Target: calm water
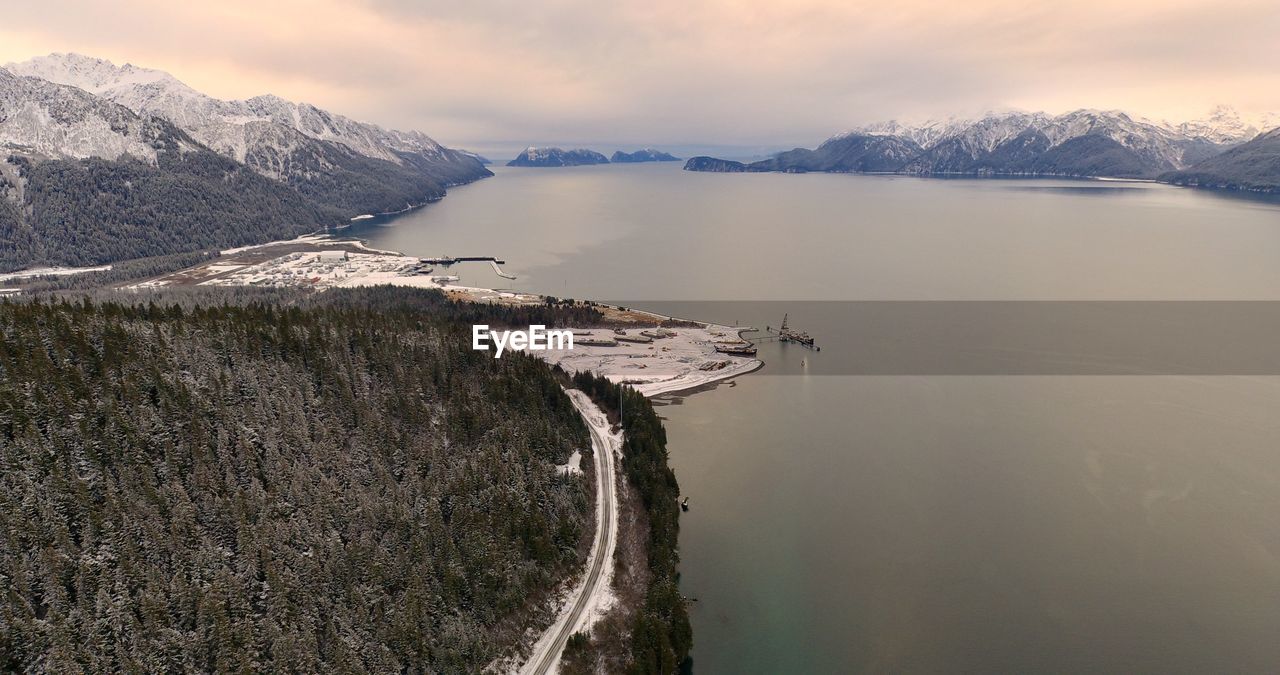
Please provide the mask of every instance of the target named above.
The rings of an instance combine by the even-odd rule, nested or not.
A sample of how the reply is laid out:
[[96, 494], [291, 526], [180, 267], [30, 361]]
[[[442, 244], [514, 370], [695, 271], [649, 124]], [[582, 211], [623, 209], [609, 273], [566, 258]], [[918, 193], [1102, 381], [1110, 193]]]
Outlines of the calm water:
[[[709, 392], [665, 401], [673, 465], [693, 508], [682, 520], [683, 587], [693, 604], [695, 673], [897, 671], [1275, 671], [1280, 668], [1280, 411], [1280, 377], [1146, 376], [849, 375], [867, 332], [814, 300], [1280, 300], [1280, 206], [1155, 185], [1057, 181], [941, 181], [891, 177], [689, 174], [670, 164], [537, 170], [497, 168], [497, 177], [452, 191], [444, 202], [385, 224], [365, 224], [356, 232], [376, 246], [423, 254], [505, 256], [518, 288], [565, 296], [621, 299], [719, 321], [762, 323], [783, 306], [827, 348], [819, 354], [776, 343], [761, 345], [766, 369]], [[467, 284], [508, 284], [482, 266], [455, 268]], [[730, 301], [788, 300], [794, 303], [744, 304]]]

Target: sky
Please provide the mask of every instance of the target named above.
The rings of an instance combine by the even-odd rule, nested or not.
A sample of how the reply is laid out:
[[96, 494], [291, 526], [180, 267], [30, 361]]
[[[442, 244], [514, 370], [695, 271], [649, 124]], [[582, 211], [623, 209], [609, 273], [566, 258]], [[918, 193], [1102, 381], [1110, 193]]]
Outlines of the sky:
[[1080, 108], [1121, 109], [1157, 120], [1180, 121], [1202, 117], [1216, 104], [1229, 104], [1248, 114], [1280, 111], [1280, 6], [1276, 0], [1030, 1], [871, 2], [828, 0], [457, 0], [449, 3], [396, 0], [221, 0], [215, 3], [145, 0], [8, 2], [0, 28], [0, 64], [54, 52], [74, 52], [168, 71], [191, 86], [221, 98], [245, 98], [268, 92], [390, 127], [421, 130], [450, 145], [481, 150], [515, 150], [528, 144], [764, 147], [809, 146], [850, 127], [887, 119], [920, 120], [1009, 108], [1057, 113]]

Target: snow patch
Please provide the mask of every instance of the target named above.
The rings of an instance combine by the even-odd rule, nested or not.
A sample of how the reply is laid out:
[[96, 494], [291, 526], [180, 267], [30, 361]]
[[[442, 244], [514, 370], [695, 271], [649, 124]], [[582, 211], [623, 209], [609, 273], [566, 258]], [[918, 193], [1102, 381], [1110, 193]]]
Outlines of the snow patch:
[[102, 266], [74, 268], [66, 267], [54, 267], [34, 268], [0, 275], [0, 283], [15, 280], [43, 276], [66, 276], [101, 271], [106, 271], [112, 269], [111, 264]]
[[581, 475], [583, 472], [581, 468], [582, 453], [576, 449], [565, 464], [555, 465], [555, 469], [558, 474], [565, 475]]

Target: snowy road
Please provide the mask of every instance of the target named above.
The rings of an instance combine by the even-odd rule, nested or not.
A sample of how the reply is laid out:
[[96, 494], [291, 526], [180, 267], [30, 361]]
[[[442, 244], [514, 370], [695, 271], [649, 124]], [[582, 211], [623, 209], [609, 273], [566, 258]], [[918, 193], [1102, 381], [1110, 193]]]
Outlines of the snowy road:
[[610, 583], [617, 536], [618, 505], [615, 490], [617, 453], [620, 449], [622, 435], [612, 433], [606, 414], [580, 390], [568, 390], [568, 394], [587, 424], [591, 438], [597, 481], [597, 534], [587, 561], [587, 572], [583, 580], [569, 597], [568, 601], [555, 622], [536, 643], [531, 657], [519, 672], [523, 674], [541, 674], [555, 672], [567, 641], [574, 632], [589, 627], [592, 617], [602, 611], [611, 598]]

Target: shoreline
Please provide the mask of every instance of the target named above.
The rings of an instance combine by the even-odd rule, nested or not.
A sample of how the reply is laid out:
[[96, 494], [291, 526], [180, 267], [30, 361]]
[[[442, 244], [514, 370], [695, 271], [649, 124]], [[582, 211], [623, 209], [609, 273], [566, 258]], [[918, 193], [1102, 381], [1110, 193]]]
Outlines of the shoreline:
[[[551, 296], [461, 285], [455, 275], [424, 272], [420, 258], [372, 248], [359, 238], [339, 239], [332, 235], [312, 234], [288, 240], [223, 250], [219, 256], [194, 266], [125, 286], [135, 290], [175, 286], [208, 286], [278, 288], [303, 288], [321, 292], [334, 288], [370, 287], [383, 285], [437, 289], [455, 301], [527, 307], [544, 305]], [[604, 319], [596, 326], [558, 326], [573, 331], [580, 340], [572, 350], [535, 352], [536, 356], [572, 372], [589, 371], [618, 384], [628, 385], [647, 398], [684, 392], [754, 372], [764, 365], [756, 358], [723, 354], [716, 350], [717, 345], [746, 342], [743, 334], [754, 329], [749, 326], [728, 326], [665, 315], [651, 311], [586, 300], [578, 300], [598, 310]], [[639, 331], [660, 326], [670, 333], [665, 337], [638, 336]]]
[[740, 369], [717, 378], [712, 378], [702, 382], [688, 385], [668, 388], [660, 388], [655, 391], [645, 391], [637, 390], [648, 398], [655, 399], [666, 396], [691, 395], [733, 380], [738, 377], [751, 374], [765, 367], [765, 362], [754, 358], [750, 367]]
[[[731, 372], [717, 371], [716, 376], [693, 382], [677, 384], [670, 381], [659, 384], [667, 386], [630, 385], [647, 398], [655, 398], [667, 395], [688, 393], [696, 389], [729, 381], [737, 377], [753, 373], [764, 367], [765, 362], [756, 358], [752, 358], [734, 366]], [[660, 321], [675, 321], [701, 324], [707, 328], [736, 334], [740, 341], [747, 342], [742, 334], [758, 330], [750, 326], [725, 326], [697, 320], [660, 314], [653, 311], [629, 307], [627, 311], [652, 317]], [[617, 305], [595, 303], [598, 305], [618, 309]]]
[[[682, 327], [671, 329], [676, 335], [646, 343], [636, 343], [621, 341], [609, 346], [576, 344], [572, 350], [549, 350], [530, 353], [551, 364], [561, 367], [571, 374], [586, 371], [620, 385], [628, 386], [646, 398], [688, 392], [754, 372], [764, 366], [764, 362], [756, 358], [724, 355], [715, 350], [715, 345], [729, 335], [740, 336], [740, 330], [715, 324], [701, 323], [699, 328]], [[576, 334], [594, 334], [600, 332], [607, 337], [612, 333], [609, 329], [592, 328], [588, 329], [574, 328]]]

